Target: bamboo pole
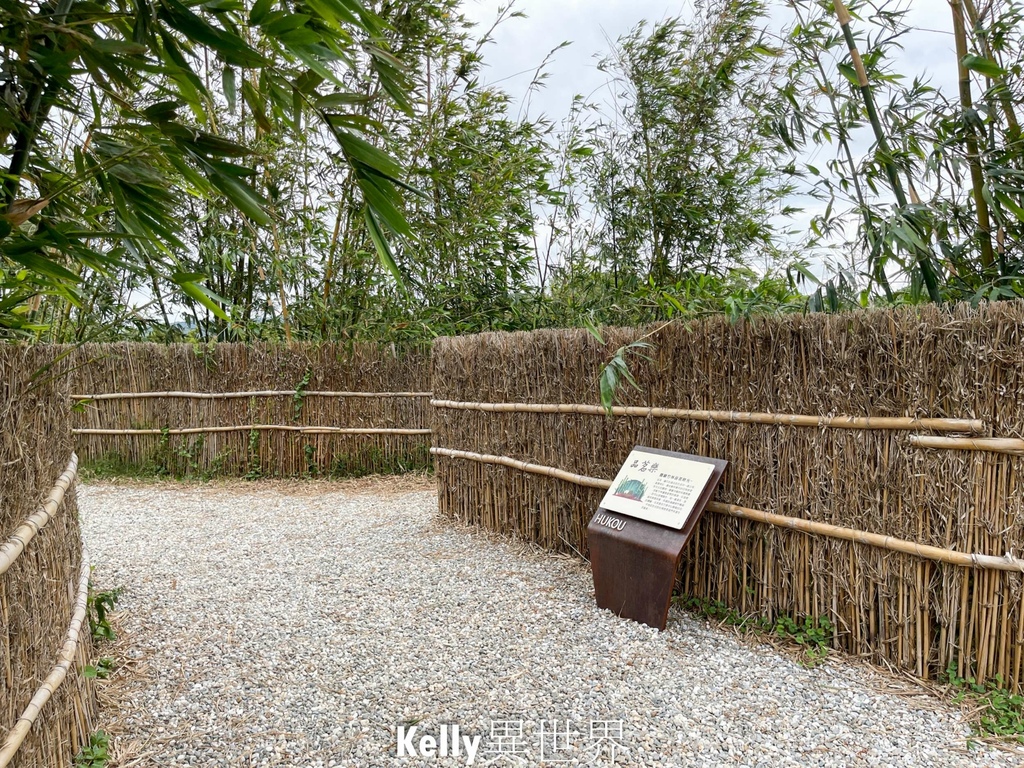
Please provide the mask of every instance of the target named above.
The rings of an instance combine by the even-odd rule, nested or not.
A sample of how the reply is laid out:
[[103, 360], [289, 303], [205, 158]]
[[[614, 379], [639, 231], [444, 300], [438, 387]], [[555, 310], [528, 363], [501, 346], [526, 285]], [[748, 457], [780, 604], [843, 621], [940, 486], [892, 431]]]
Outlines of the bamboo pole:
[[56, 663], [23, 712], [0, 749], [0, 768], [6, 768], [22, 744], [42, 709], [55, 691], [63, 682], [74, 664], [81, 632], [87, 609], [88, 599], [89, 566], [87, 554], [83, 548], [80, 574], [74, 610], [67, 634]]
[[480, 463], [501, 465], [519, 469], [525, 472], [552, 477], [583, 486], [605, 489], [610, 487], [612, 481], [572, 473], [549, 466], [530, 463], [513, 459], [508, 457], [484, 454], [437, 447], [431, 447], [430, 454], [475, 461]]
[[69, 395], [72, 401], [90, 401], [159, 398], [175, 398], [205, 400], [215, 400], [257, 397], [286, 396], [316, 397], [413, 398], [431, 397], [433, 392], [368, 392], [334, 391], [264, 390], [254, 391], [215, 393], [179, 391], [161, 391], [125, 393], [76, 394]]
[[[612, 406], [611, 415], [621, 416], [679, 418], [697, 421], [762, 424], [822, 428], [885, 430], [909, 430], [924, 429], [936, 431], [981, 433], [986, 431], [985, 421], [974, 419], [853, 416], [824, 416], [768, 413], [627, 406]], [[539, 403], [489, 403], [431, 400], [430, 404], [436, 408], [493, 412], [561, 413], [575, 414], [606, 415], [606, 409], [599, 405]]]
[[987, 438], [953, 437], [918, 435], [910, 435], [909, 442], [914, 446], [924, 448], [954, 450], [967, 450], [1016, 455], [1024, 455], [1024, 439], [1012, 438]]
[[[971, 121], [964, 119], [963, 124], [965, 130], [966, 156], [970, 172], [977, 219], [977, 231], [974, 236], [981, 248], [981, 266], [987, 270], [993, 268], [994, 260], [988, 204], [984, 194], [985, 180], [983, 174], [977, 134]], [[968, 55], [967, 37], [962, 0], [949, 0], [953, 21], [953, 29], [958, 67], [958, 80], [960, 103], [963, 114], [969, 114], [973, 109], [970, 73], [963, 61]]]
[[[917, 543], [881, 534], [866, 532], [805, 519], [785, 516], [731, 504], [712, 501], [706, 506], [709, 511], [814, 535], [849, 541], [877, 548], [914, 555], [926, 559], [966, 567], [1017, 572], [1024, 572], [1024, 560], [1007, 555], [1002, 557], [991, 555], [967, 553]], [[573, 473], [548, 466], [535, 464], [506, 457], [435, 447], [430, 447], [431, 454], [511, 467], [526, 472], [552, 477], [587, 487], [608, 489], [613, 481]]]
[[[908, 210], [908, 201], [898, 174], [898, 169], [892, 158], [892, 152], [878, 115], [872, 90], [864, 63], [856, 44], [850, 25], [852, 17], [842, 0], [832, 0], [843, 36], [849, 50], [867, 115], [875, 136], [879, 153], [901, 212]], [[941, 304], [943, 299], [939, 289], [938, 280], [928, 249], [917, 247], [912, 250], [919, 267], [931, 301], [936, 304]]]
[[78, 457], [73, 452], [65, 470], [58, 479], [41, 507], [21, 524], [0, 548], [0, 576], [5, 573], [22, 553], [28, 544], [42, 528], [46, 526], [58, 509], [63, 501], [66, 491], [77, 475]]
[[216, 433], [246, 431], [288, 431], [306, 434], [386, 435], [429, 435], [433, 431], [429, 429], [382, 428], [345, 428], [321, 426], [303, 426], [254, 424], [248, 425], [216, 426], [168, 429], [164, 430], [155, 428], [135, 429], [115, 429], [89, 428], [71, 429], [72, 434], [85, 435], [175, 435]]

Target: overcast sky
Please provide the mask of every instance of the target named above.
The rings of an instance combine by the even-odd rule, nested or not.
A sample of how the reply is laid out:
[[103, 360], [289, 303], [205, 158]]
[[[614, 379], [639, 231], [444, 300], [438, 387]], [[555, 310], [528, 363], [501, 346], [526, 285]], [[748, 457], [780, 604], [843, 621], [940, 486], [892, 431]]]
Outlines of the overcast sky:
[[[480, 80], [485, 83], [498, 83], [515, 98], [521, 98], [528, 86], [533, 72], [548, 52], [564, 41], [571, 41], [572, 45], [557, 52], [548, 70], [550, 76], [543, 91], [532, 97], [530, 113], [535, 117], [544, 114], [556, 120], [566, 115], [574, 95], [579, 93], [599, 99], [606, 77], [597, 70], [597, 62], [609, 49], [609, 43], [642, 21], [654, 22], [677, 16], [690, 17], [693, 3], [661, 0], [517, 0], [513, 7], [526, 13], [527, 18], [512, 19], [499, 26], [493, 43], [484, 48], [485, 67]], [[910, 25], [929, 29], [904, 38], [906, 51], [899, 66], [903, 73], [929, 75], [937, 86], [955, 86], [956, 66], [950, 10], [946, 0], [913, 0], [903, 4], [911, 8]], [[463, 8], [468, 18], [486, 27], [492, 23], [502, 2], [494, 0], [464, 0]], [[773, 24], [780, 25], [791, 18], [789, 11], [780, 0], [774, 3]]]

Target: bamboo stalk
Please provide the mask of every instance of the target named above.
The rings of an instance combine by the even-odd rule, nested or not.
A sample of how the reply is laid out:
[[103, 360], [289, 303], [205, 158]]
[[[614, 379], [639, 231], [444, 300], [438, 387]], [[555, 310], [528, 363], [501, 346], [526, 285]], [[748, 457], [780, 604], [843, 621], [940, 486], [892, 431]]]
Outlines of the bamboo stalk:
[[[892, 158], [892, 152], [878, 115], [872, 90], [864, 63], [856, 44], [850, 25], [852, 17], [842, 0], [832, 0], [843, 36], [847, 44], [857, 76], [859, 89], [861, 93], [867, 115], [877, 143], [878, 153], [881, 158], [901, 212], [908, 209], [908, 201], [898, 174], [898, 170]], [[917, 261], [931, 301], [937, 304], [942, 304], [942, 297], [929, 251], [924, 248], [914, 248], [914, 254]]]
[[69, 395], [72, 401], [91, 401], [159, 398], [178, 398], [202, 400], [217, 400], [255, 397], [292, 396], [300, 395], [304, 397], [316, 396], [318, 397], [411, 398], [432, 397], [432, 392], [365, 392], [341, 391], [261, 390], [263, 391], [252, 391], [216, 393], [176, 391], [163, 391], [124, 393], [78, 394]]
[[88, 586], [90, 570], [87, 555], [83, 548], [80, 574], [74, 610], [65, 640], [56, 663], [23, 712], [0, 749], [0, 768], [6, 768], [24, 741], [40, 712], [52, 695], [63, 682], [74, 663], [88, 602]]
[[[770, 413], [627, 406], [612, 406], [612, 415], [620, 416], [674, 418], [713, 422], [762, 424], [822, 428], [885, 430], [909, 430], [924, 429], [937, 431], [981, 433], [987, 429], [984, 421], [975, 419], [853, 416], [824, 416]], [[606, 415], [606, 409], [599, 405], [539, 403], [492, 403], [431, 400], [430, 404], [435, 408], [492, 412], [564, 413], [573, 414]]]
[[527, 472], [556, 478], [582, 486], [604, 489], [610, 488], [611, 481], [572, 473], [549, 466], [530, 463], [513, 459], [508, 457], [484, 454], [437, 447], [431, 447], [430, 454], [475, 461], [481, 463], [507, 466]]
[[46, 526], [58, 509], [63, 501], [66, 491], [77, 475], [78, 457], [73, 452], [65, 470], [58, 479], [41, 507], [21, 524], [0, 548], [0, 576], [5, 573], [22, 553], [28, 544], [42, 528]]
[[[994, 260], [988, 204], [984, 194], [985, 183], [982, 168], [977, 135], [970, 120], [963, 120], [966, 131], [967, 162], [969, 167], [978, 225], [975, 237], [980, 246], [982, 267], [987, 270], [992, 268]], [[968, 52], [967, 39], [962, 0], [949, 0], [953, 21], [953, 29], [958, 65], [958, 82], [961, 111], [966, 115], [973, 109], [970, 74], [964, 62]]]
[[[914, 555], [926, 559], [966, 567], [1024, 573], [1024, 561], [1009, 555], [999, 556], [961, 552], [913, 542], [881, 534], [872, 533], [810, 520], [785, 516], [731, 504], [712, 501], [707, 504], [707, 511], [763, 523], [782, 528], [839, 539], [887, 550]], [[511, 467], [525, 472], [552, 477], [587, 487], [608, 489], [613, 481], [569, 472], [545, 465], [540, 465], [505, 457], [431, 446], [431, 454]]]
[[911, 435], [908, 441], [913, 445], [921, 448], [980, 451], [1016, 455], [1024, 455], [1024, 439], [1012, 438], [982, 438]]
[[249, 425], [215, 426], [169, 429], [165, 430], [153, 428], [137, 429], [114, 429], [92, 428], [71, 429], [72, 434], [99, 435], [175, 435], [217, 433], [247, 431], [287, 431], [305, 434], [389, 435], [429, 435], [433, 431], [429, 429], [382, 428], [345, 428], [321, 426], [306, 426], [253, 424]]

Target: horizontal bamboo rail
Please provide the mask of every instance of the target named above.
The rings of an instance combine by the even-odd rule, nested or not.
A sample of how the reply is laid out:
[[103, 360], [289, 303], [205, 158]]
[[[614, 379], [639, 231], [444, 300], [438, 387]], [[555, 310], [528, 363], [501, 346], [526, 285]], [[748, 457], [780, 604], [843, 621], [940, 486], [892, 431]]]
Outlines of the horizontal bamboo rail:
[[177, 391], [162, 391], [126, 393], [78, 394], [69, 395], [72, 401], [90, 401], [159, 398], [180, 398], [204, 400], [217, 400], [256, 397], [289, 396], [299, 395], [303, 397], [316, 396], [320, 397], [407, 398], [431, 397], [433, 392], [366, 392], [334, 391], [265, 390], [261, 391], [251, 391], [216, 393]]
[[388, 435], [429, 435], [433, 431], [429, 429], [386, 428], [347, 428], [316, 426], [273, 425], [253, 424], [251, 425], [216, 426], [161, 430], [156, 428], [134, 429], [114, 429], [92, 428], [71, 429], [72, 434], [115, 435], [159, 435], [164, 434], [173, 435], [215, 433], [247, 431], [288, 431], [306, 434]]
[[557, 468], [544, 465], [534, 464], [502, 456], [484, 454], [438, 447], [430, 447], [430, 454], [455, 458], [459, 458], [483, 463], [501, 465], [511, 467], [525, 472], [552, 477], [579, 485], [602, 489], [606, 489], [610, 487], [612, 481], [568, 472]]
[[31, 729], [43, 707], [63, 682], [74, 664], [88, 602], [88, 585], [90, 572], [87, 554], [83, 548], [80, 576], [74, 610], [65, 641], [58, 656], [57, 662], [35, 694], [8, 735], [0, 750], [0, 768], [7, 768]]
[[63, 501], [66, 491], [77, 475], [78, 457], [73, 452], [65, 470], [58, 479], [41, 507], [21, 524], [0, 548], [0, 575], [4, 574], [13, 564], [36, 534], [49, 522]]
[[[966, 567], [993, 570], [1024, 572], [1024, 561], [1009, 555], [999, 556], [959, 552], [874, 533], [866, 532], [815, 521], [785, 516], [730, 504], [712, 501], [706, 507], [710, 511], [810, 534], [849, 541], [891, 551], [915, 555], [921, 558]], [[552, 477], [579, 485], [602, 489], [610, 488], [612, 481], [568, 472], [549, 466], [534, 464], [506, 457], [435, 447], [431, 447], [431, 454], [511, 467], [526, 472]]]
[[[982, 433], [987, 429], [985, 421], [974, 419], [854, 416], [824, 416], [712, 410], [699, 410], [655, 407], [613, 406], [610, 415], [638, 417], [661, 417], [713, 422], [744, 423], [823, 428], [882, 430], [915, 430], [920, 429], [936, 431]], [[437, 408], [494, 412], [553, 413], [604, 415], [608, 413], [604, 406], [581, 404], [530, 403], [490, 403], [431, 400], [431, 405]]]
[[1024, 455], [1024, 440], [1016, 438], [988, 438], [948, 437], [917, 435], [911, 435], [909, 439], [910, 443], [918, 447], [925, 448], [955, 450], [967, 450], [1016, 455]]

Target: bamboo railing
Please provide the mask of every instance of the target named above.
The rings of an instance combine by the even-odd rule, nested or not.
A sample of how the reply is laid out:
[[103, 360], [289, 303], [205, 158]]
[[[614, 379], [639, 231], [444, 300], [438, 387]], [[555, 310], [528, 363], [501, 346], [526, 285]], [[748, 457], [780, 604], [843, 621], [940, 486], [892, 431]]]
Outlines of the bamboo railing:
[[[44, 707], [75, 665], [88, 604], [88, 589], [90, 569], [87, 555], [83, 547], [76, 594], [71, 619], [55, 664], [15, 723], [0, 747], [0, 768], [7, 768], [26, 739]], [[40, 508], [23, 522], [0, 548], [0, 576], [4, 575], [24, 552], [31, 541], [52, 520], [63, 503], [67, 492], [77, 478], [78, 456], [73, 452], [66, 468], [57, 480]]]
[[987, 438], [955, 437], [946, 437], [922, 435], [910, 435], [909, 442], [916, 447], [946, 450], [963, 450], [1024, 456], [1024, 440], [1016, 438], [1001, 438], [997, 437]]
[[0, 575], [6, 573], [37, 533], [48, 523], [62, 503], [66, 492], [77, 476], [78, 458], [73, 452], [65, 470], [58, 479], [40, 509], [33, 514], [21, 524], [0, 548]]
[[56, 663], [25, 709], [0, 748], [0, 768], [7, 768], [32, 728], [43, 708], [64, 681], [75, 663], [88, 604], [88, 589], [90, 570], [87, 554], [83, 548], [80, 573], [73, 615]]
[[432, 407], [444, 409], [507, 413], [577, 414], [624, 416], [646, 418], [669, 418], [711, 422], [758, 424], [820, 428], [875, 430], [924, 430], [977, 433], [985, 432], [986, 426], [982, 420], [972, 419], [900, 417], [845, 416], [821, 416], [797, 414], [627, 406], [613, 406], [610, 411], [603, 406], [584, 404], [488, 402], [468, 402], [444, 400], [431, 400]]
[[[913, 555], [925, 559], [966, 567], [1024, 573], [1024, 560], [1008, 555], [1001, 557], [983, 554], [965, 553], [922, 544], [893, 537], [805, 519], [770, 513], [737, 505], [711, 501], [707, 506], [708, 511], [820, 536], [854, 542], [881, 549]], [[431, 447], [431, 454], [509, 467], [533, 474], [551, 477], [585, 487], [607, 489], [613, 484], [611, 480], [573, 473], [553, 467], [526, 462], [507, 457], [436, 447]]]
[[267, 424], [250, 424], [246, 425], [216, 426], [160, 429], [152, 428], [130, 429], [79, 428], [71, 430], [72, 434], [87, 435], [177, 435], [261, 431], [281, 431], [305, 434], [374, 435], [431, 435], [431, 429], [381, 428], [348, 428], [321, 426], [273, 425]]
[[296, 390], [260, 390], [256, 391], [222, 392], [154, 391], [87, 394], [70, 394], [71, 401], [131, 400], [135, 399], [170, 398], [204, 400], [218, 400], [283, 396], [355, 398], [424, 398], [433, 396], [431, 392], [382, 392], [348, 391]]

